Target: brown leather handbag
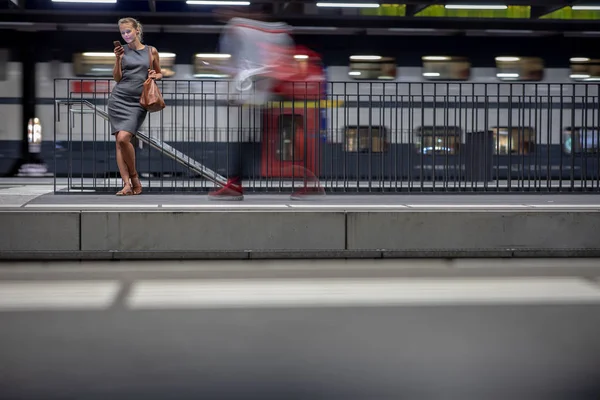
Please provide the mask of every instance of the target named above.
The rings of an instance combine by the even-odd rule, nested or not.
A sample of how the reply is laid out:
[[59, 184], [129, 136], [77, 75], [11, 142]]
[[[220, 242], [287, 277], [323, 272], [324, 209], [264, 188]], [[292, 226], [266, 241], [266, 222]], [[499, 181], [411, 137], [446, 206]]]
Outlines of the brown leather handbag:
[[[143, 85], [143, 91], [140, 100], [140, 105], [150, 113], [160, 111], [166, 107], [166, 106], [161, 93], [154, 79], [148, 78]], [[149, 52], [150, 69], [153, 69], [153, 64], [152, 47], [148, 46], [149, 48], [148, 54]]]

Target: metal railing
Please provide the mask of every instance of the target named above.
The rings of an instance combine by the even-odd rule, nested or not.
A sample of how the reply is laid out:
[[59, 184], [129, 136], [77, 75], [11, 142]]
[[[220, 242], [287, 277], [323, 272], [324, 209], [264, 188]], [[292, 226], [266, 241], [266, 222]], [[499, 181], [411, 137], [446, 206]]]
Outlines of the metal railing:
[[[156, 140], [151, 134], [147, 134], [138, 130], [135, 134], [136, 143], [140, 141], [148, 145], [155, 150], [161, 151], [163, 154], [194, 172], [199, 174], [204, 178], [214, 183], [222, 185], [226, 184], [227, 179], [219, 175], [215, 172], [205, 166], [200, 164], [176, 149], [164, 142]], [[67, 106], [70, 113], [79, 114], [93, 113], [109, 123], [110, 118], [108, 113], [99, 109], [93, 104], [87, 100], [73, 99], [67, 100], [55, 100], [58, 111], [58, 117], [57, 122], [60, 122], [60, 106], [63, 105]]]
[[[286, 93], [259, 105], [253, 104], [249, 95], [242, 102], [225, 81], [164, 81], [159, 82], [168, 108], [148, 115], [137, 144], [136, 164], [147, 192], [206, 192], [224, 183], [228, 176], [241, 175], [246, 191], [284, 193], [295, 191], [308, 181], [316, 182], [328, 192], [600, 192], [600, 122], [599, 83], [476, 83], [330, 82], [315, 90], [303, 83], [288, 85]], [[108, 122], [107, 107], [110, 81], [57, 79], [55, 83], [54, 169], [56, 178], [68, 178], [68, 192], [119, 190], [120, 182], [115, 157], [115, 145]]]

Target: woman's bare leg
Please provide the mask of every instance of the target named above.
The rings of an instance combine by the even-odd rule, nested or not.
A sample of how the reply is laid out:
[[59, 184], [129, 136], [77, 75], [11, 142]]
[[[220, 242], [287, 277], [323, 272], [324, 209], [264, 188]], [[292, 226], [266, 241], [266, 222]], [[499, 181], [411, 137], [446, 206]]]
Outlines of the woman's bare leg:
[[137, 177], [137, 172], [135, 168], [135, 151], [131, 142], [132, 134], [125, 131], [119, 131], [116, 136], [116, 153], [117, 163], [124, 186], [122, 190], [116, 194], [124, 195], [133, 194], [130, 179], [133, 177]]

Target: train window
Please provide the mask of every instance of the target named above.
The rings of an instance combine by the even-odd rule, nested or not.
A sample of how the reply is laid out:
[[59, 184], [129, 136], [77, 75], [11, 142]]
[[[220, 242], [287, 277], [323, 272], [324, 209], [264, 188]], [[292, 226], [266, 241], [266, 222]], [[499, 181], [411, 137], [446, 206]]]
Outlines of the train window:
[[460, 145], [462, 129], [460, 127], [450, 126], [426, 126], [416, 128], [416, 139], [418, 151], [424, 154], [455, 154], [458, 152]]
[[571, 69], [570, 78], [576, 81], [600, 81], [600, 59], [593, 59], [582, 57], [575, 57], [570, 59], [571, 63]]
[[278, 160], [283, 161], [303, 161], [304, 149], [304, 132], [305, 134], [304, 117], [301, 115], [281, 115], [279, 119], [279, 144], [276, 150]]
[[566, 128], [563, 133], [563, 149], [566, 154], [597, 153], [600, 147], [600, 128], [591, 128], [589, 129], [580, 127], [573, 130], [570, 128]]
[[231, 57], [229, 54], [209, 53], [203, 54], [195, 54], [194, 61], [194, 69], [193, 73], [195, 78], [206, 79], [225, 79], [231, 76], [224, 68]]
[[541, 58], [533, 57], [525, 57], [504, 56], [500, 57], [496, 57], [496, 76], [499, 80], [508, 81], [538, 81], [543, 79], [544, 71], [544, 63]]
[[[73, 63], [74, 75], [79, 76], [94, 77], [99, 78], [108, 77], [112, 78], [115, 59], [114, 53], [110, 52], [85, 52], [83, 53], [77, 53], [73, 55]], [[175, 75], [174, 67], [176, 54], [172, 53], [166, 53], [160, 52], [159, 55], [162, 73], [166, 79]]]
[[467, 58], [461, 57], [439, 56], [422, 56], [423, 68], [423, 78], [430, 80], [468, 80], [470, 76], [470, 71], [471, 65]]
[[509, 154], [518, 155], [526, 155], [534, 152], [535, 148], [535, 130], [528, 127], [515, 127], [511, 128], [503, 127], [495, 127], [491, 129], [493, 133], [494, 151], [495, 154], [505, 155]]
[[347, 126], [345, 129], [345, 152], [368, 152], [381, 153], [387, 151], [387, 129], [382, 126]]
[[349, 71], [348, 75], [353, 79], [360, 80], [392, 80], [396, 78], [397, 67], [395, 59], [390, 57], [354, 55], [350, 57]]

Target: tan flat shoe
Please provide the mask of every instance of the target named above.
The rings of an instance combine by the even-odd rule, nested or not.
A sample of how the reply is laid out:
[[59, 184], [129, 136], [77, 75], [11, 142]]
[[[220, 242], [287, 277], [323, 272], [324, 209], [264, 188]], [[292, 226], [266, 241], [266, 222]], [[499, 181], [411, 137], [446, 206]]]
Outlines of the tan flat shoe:
[[116, 196], [127, 196], [135, 194], [129, 185], [125, 185], [120, 191], [116, 193]]
[[136, 176], [131, 178], [133, 193], [133, 195], [138, 195], [142, 193], [142, 187], [141, 182], [138, 176]]

